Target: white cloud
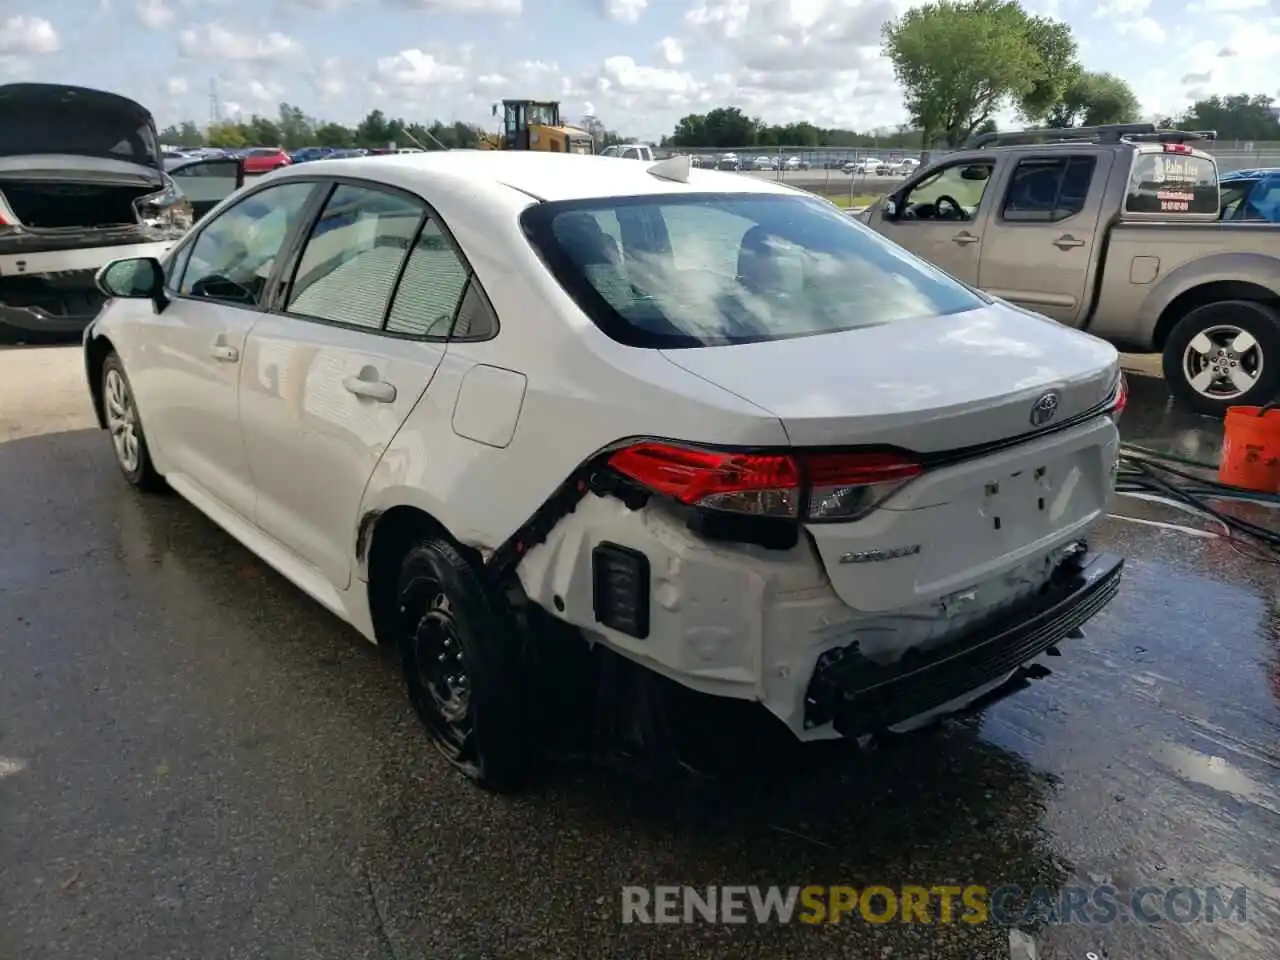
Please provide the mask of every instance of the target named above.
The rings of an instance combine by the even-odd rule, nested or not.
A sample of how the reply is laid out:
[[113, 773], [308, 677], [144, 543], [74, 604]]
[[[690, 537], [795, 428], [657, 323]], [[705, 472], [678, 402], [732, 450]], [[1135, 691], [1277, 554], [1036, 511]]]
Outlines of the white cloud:
[[155, 30], [165, 29], [173, 25], [176, 21], [176, 15], [172, 9], [165, 5], [164, 0], [137, 0], [135, 11], [139, 21], [149, 28]]
[[19, 14], [9, 17], [0, 24], [0, 56], [16, 56], [45, 55], [57, 52], [61, 47], [59, 35], [49, 20], [39, 17]]
[[1110, 2], [1103, 3], [1098, 6], [1094, 13], [1094, 18], [1134, 18], [1143, 15], [1151, 5], [1151, 0], [1110, 0]]
[[1165, 42], [1167, 35], [1166, 31], [1160, 24], [1150, 17], [1142, 17], [1134, 21], [1116, 24], [1117, 28], [1121, 33], [1133, 35], [1138, 39], [1149, 43], [1158, 44]]
[[302, 48], [295, 40], [279, 32], [235, 32], [217, 23], [208, 23], [181, 31], [178, 45], [181, 53], [189, 58], [248, 62], [264, 64], [280, 63], [301, 54]]
[[179, 76], [168, 78], [166, 85], [166, 89], [169, 95], [177, 97], [185, 95], [189, 89], [188, 81], [184, 78]]
[[659, 44], [659, 50], [664, 62], [669, 65], [678, 65], [683, 63], [685, 59], [684, 47], [681, 41], [673, 37], [664, 37]]
[[418, 49], [406, 49], [392, 56], [380, 58], [376, 63], [372, 79], [377, 89], [387, 92], [417, 92], [430, 91], [443, 85], [456, 85], [463, 81], [467, 74], [463, 66], [445, 62], [434, 55]]
[[431, 13], [489, 15], [520, 15], [523, 7], [522, 0], [390, 0], [394, 5], [421, 10]]
[[604, 0], [604, 11], [609, 20], [625, 24], [635, 24], [640, 20], [648, 6], [648, 0]]

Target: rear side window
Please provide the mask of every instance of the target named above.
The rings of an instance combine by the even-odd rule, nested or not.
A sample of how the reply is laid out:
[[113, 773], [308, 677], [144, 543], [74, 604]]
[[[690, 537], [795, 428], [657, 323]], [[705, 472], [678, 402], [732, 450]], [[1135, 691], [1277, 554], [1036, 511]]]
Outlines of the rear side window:
[[1135, 154], [1128, 185], [1125, 207], [1126, 213], [1176, 215], [1181, 213], [1219, 215], [1219, 191], [1216, 165], [1212, 159], [1196, 155], [1170, 152], [1154, 153]]
[[1020, 161], [1014, 171], [1000, 214], [1004, 220], [1016, 222], [1055, 222], [1063, 220], [1083, 210], [1095, 167], [1095, 159], [1090, 156], [1065, 156], [1049, 158], [1033, 158]]
[[559, 282], [604, 333], [627, 345], [658, 348], [694, 347], [773, 340], [826, 333], [976, 309], [987, 303], [980, 295], [821, 201], [797, 195], [739, 194], [682, 194], [538, 204], [521, 215], [525, 233]]
[[343, 184], [334, 189], [315, 224], [297, 265], [286, 308], [288, 313], [366, 329], [381, 329], [400, 272], [425, 214], [424, 206], [402, 195]]
[[469, 270], [434, 222], [427, 222], [410, 255], [390, 310], [386, 329], [390, 332], [420, 336], [448, 337], [457, 310], [468, 282]]

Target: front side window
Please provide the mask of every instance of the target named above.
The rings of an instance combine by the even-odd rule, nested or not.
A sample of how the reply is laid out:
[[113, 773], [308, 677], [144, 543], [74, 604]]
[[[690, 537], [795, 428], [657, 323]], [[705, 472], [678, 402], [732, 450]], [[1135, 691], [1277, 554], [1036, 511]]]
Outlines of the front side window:
[[1135, 154], [1129, 180], [1125, 208], [1128, 213], [1169, 215], [1186, 214], [1220, 214], [1220, 203], [1216, 163], [1211, 158], [1199, 155], [1175, 152], [1147, 152]]
[[425, 206], [405, 196], [342, 183], [333, 190], [316, 222], [300, 257], [287, 300], [286, 311], [292, 314], [369, 329], [381, 329], [399, 274], [425, 215]]
[[[956, 164], [930, 175], [912, 187], [905, 195], [900, 219], [905, 221], [922, 220], [965, 221], [972, 219], [984, 195], [994, 167], [991, 161]], [[865, 161], [874, 165], [877, 161]]]
[[821, 201], [797, 196], [727, 194], [678, 195], [538, 204], [522, 214], [523, 230], [559, 282], [603, 332], [628, 345], [661, 348], [693, 347], [784, 339], [977, 309], [987, 303], [981, 296]]
[[259, 303], [285, 240], [297, 224], [315, 185], [298, 182], [275, 185], [244, 198], [208, 222], [194, 242], [178, 290], [179, 295], [242, 305], [255, 305]]

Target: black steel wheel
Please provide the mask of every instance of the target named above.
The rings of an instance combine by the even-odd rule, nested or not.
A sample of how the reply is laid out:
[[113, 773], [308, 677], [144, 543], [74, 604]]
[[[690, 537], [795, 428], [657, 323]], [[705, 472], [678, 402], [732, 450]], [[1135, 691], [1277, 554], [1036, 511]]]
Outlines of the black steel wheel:
[[533, 768], [533, 745], [526, 736], [525, 707], [528, 691], [523, 638], [503, 599], [486, 589], [473, 567], [451, 542], [439, 538], [423, 541], [408, 552], [402, 564], [398, 587], [399, 641], [404, 675], [410, 700], [437, 748], [456, 769], [485, 789], [505, 791], [523, 786]]

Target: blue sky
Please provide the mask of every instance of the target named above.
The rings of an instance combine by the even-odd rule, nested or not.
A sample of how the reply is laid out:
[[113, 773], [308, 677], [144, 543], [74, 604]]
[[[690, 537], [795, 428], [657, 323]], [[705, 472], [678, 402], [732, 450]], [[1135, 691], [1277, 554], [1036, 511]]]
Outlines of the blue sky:
[[[668, 132], [680, 116], [730, 102], [772, 121], [807, 119], [820, 124], [868, 129], [893, 126], [905, 119], [889, 66], [879, 54], [879, 26], [917, 0], [4, 0], [0, 21], [0, 77], [93, 85], [132, 96], [151, 107], [162, 125], [185, 118], [207, 122], [212, 81], [226, 112], [274, 114], [281, 99], [296, 103], [312, 114], [351, 123], [376, 106], [407, 119], [486, 122], [494, 99], [524, 96], [560, 98], [570, 119], [592, 111], [611, 127], [648, 139]], [[1280, 0], [1030, 0], [1029, 9], [1061, 18], [1073, 26], [1086, 66], [1124, 75], [1152, 115], [1176, 111], [1210, 91], [1280, 94]]]

